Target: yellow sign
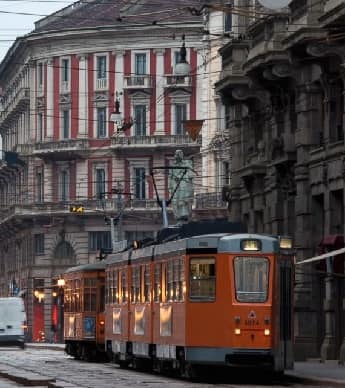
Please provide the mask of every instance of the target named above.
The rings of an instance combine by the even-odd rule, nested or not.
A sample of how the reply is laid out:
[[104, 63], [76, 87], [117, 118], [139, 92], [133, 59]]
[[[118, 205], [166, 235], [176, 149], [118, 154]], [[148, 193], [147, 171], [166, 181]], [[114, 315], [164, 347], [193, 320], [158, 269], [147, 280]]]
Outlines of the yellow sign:
[[70, 212], [75, 213], [80, 213], [78, 214], [84, 213], [84, 207], [81, 205], [73, 205], [71, 206], [70, 207]]

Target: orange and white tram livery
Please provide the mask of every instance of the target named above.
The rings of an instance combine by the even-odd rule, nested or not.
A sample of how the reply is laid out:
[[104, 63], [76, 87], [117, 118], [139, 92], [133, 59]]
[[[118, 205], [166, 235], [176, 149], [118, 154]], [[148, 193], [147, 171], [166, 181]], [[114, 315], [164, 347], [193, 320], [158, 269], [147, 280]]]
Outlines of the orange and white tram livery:
[[105, 263], [106, 285], [105, 318], [105, 344], [108, 355], [120, 365], [144, 366], [159, 371], [169, 368], [187, 376], [203, 365], [228, 366], [255, 366], [264, 367], [273, 372], [282, 372], [293, 367], [293, 291], [294, 255], [291, 239], [265, 235], [241, 233], [237, 234], [218, 233], [186, 238], [109, 255]]

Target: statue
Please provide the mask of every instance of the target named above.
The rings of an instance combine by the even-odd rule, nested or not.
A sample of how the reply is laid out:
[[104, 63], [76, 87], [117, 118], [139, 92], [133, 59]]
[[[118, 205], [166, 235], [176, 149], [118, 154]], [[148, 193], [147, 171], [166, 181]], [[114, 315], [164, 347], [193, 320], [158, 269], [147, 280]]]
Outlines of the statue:
[[175, 161], [173, 166], [174, 168], [169, 171], [169, 191], [170, 199], [172, 196], [172, 206], [176, 221], [187, 221], [191, 218], [192, 212], [192, 207], [194, 190], [193, 185], [194, 171], [192, 167], [192, 161], [184, 158], [183, 150], [177, 150], [175, 153]]

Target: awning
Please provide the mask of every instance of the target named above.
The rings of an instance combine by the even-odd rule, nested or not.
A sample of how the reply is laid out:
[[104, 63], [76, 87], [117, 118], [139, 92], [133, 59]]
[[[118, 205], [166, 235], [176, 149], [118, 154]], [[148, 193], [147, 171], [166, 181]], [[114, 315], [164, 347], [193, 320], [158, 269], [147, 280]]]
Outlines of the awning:
[[319, 242], [319, 246], [335, 246], [335, 245], [339, 247], [345, 245], [344, 242], [344, 235], [340, 234], [331, 234], [333, 235], [328, 235], [324, 236], [320, 243]]

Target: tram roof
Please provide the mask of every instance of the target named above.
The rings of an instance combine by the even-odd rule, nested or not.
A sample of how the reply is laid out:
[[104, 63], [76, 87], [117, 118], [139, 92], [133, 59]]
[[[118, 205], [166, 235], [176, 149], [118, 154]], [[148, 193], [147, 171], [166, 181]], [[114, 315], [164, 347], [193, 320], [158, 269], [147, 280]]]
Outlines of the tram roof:
[[99, 262], [91, 263], [75, 266], [70, 268], [65, 271], [65, 273], [82, 272], [86, 272], [90, 271], [101, 270], [105, 269], [106, 265], [105, 261], [101, 261]]

